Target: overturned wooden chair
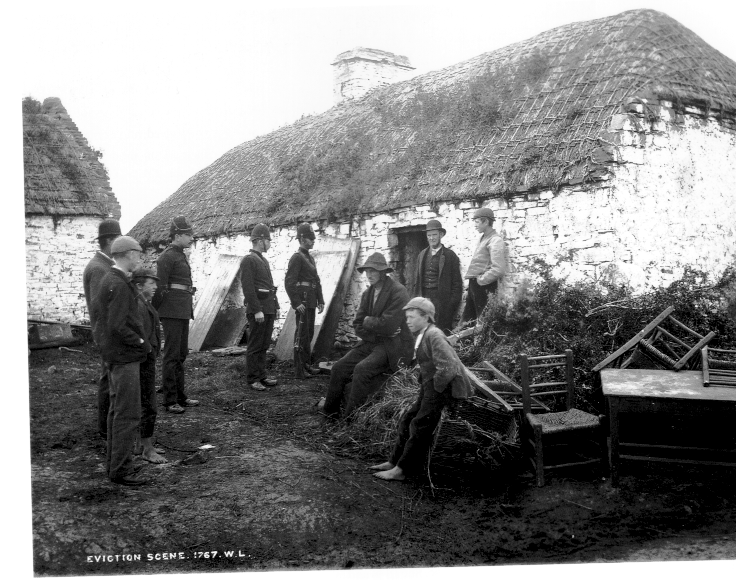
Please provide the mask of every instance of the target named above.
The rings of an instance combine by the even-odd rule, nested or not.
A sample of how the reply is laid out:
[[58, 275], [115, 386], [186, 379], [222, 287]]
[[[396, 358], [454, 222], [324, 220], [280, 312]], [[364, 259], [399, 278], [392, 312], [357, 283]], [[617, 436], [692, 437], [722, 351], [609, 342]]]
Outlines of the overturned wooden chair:
[[678, 371], [684, 368], [692, 368], [701, 362], [696, 355], [715, 337], [715, 332], [710, 332], [704, 336], [694, 331], [672, 316], [674, 308], [670, 306], [661, 313], [634, 337], [609, 356], [595, 366], [591, 371], [595, 373], [609, 366], [624, 368], [639, 360], [642, 354], [657, 365], [669, 370]]
[[[518, 410], [523, 409], [522, 398], [522, 389], [520, 385], [503, 373], [488, 361], [481, 361], [478, 366], [470, 367], [470, 370], [481, 379], [484, 384], [507, 402], [513, 409]], [[551, 409], [543, 402], [532, 396], [532, 410], [549, 412]]]
[[718, 386], [721, 387], [736, 387], [736, 350], [719, 349], [706, 346], [701, 350], [701, 356], [704, 387]]
[[[569, 349], [563, 354], [531, 357], [524, 354], [519, 356], [523, 405], [522, 439], [528, 450], [538, 486], [543, 486], [545, 482], [545, 470], [596, 463], [605, 471], [608, 463], [607, 436], [605, 429], [605, 416], [591, 414], [575, 408], [573, 353]], [[565, 410], [539, 413], [532, 413], [532, 400], [563, 395]]]

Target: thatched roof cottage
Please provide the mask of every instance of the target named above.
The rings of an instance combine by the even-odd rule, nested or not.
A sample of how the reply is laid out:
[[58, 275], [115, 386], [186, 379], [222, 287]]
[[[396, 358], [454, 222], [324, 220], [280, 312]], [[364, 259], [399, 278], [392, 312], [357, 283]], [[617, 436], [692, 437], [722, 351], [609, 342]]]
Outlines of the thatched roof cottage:
[[81, 323], [88, 320], [82, 285], [82, 272], [95, 251], [99, 222], [108, 217], [120, 218], [120, 207], [111, 189], [107, 172], [99, 159], [102, 155], [90, 146], [75, 124], [58, 98], [46, 98], [42, 104], [29, 97], [23, 100], [23, 129], [25, 208], [27, 308], [29, 318], [39, 318], [57, 321]]
[[[344, 100], [329, 110], [239, 145], [199, 172], [139, 222], [130, 233], [154, 250], [164, 245], [171, 216], [184, 213], [193, 223], [198, 237], [191, 256], [196, 278], [205, 278], [217, 253], [246, 253], [250, 228], [260, 221], [276, 226], [271, 260], [279, 278], [294, 247], [294, 223], [310, 220], [321, 237], [360, 236], [363, 256], [378, 249], [388, 255], [400, 278], [408, 279], [424, 241], [422, 227], [429, 218], [440, 218], [448, 231], [446, 240], [467, 267], [476, 239], [469, 217], [477, 206], [493, 207], [508, 245], [513, 274], [508, 281], [512, 286], [530, 263], [538, 258], [555, 265], [561, 274], [595, 276], [614, 269], [636, 286], [661, 285], [674, 278], [687, 264], [718, 273], [732, 258], [736, 217], [736, 64], [668, 15], [649, 10], [636, 10], [597, 20], [571, 24], [440, 70], [376, 88], [361, 97]], [[356, 275], [344, 318], [348, 322], [362, 283]]]

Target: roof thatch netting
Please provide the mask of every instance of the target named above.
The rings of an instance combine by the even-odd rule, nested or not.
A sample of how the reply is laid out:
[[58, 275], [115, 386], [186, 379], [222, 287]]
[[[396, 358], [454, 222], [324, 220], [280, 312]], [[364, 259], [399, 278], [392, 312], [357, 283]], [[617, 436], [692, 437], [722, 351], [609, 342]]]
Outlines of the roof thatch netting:
[[184, 214], [192, 221], [198, 237], [246, 232], [256, 223], [285, 224], [303, 220], [337, 220], [354, 215], [442, 201], [490, 198], [596, 179], [603, 173], [617, 136], [608, 132], [610, 119], [632, 98], [671, 101], [675, 107], [694, 105], [731, 119], [736, 111], [736, 64], [667, 15], [649, 10], [637, 10], [598, 20], [567, 25], [461, 63], [405, 81], [376, 89], [361, 99], [344, 102], [327, 111], [238, 146], [188, 180], [130, 231], [144, 244], [165, 240], [172, 216]]
[[87, 141], [72, 120], [58, 98], [46, 98], [42, 105], [30, 97], [23, 100], [23, 137], [24, 159], [25, 207], [26, 215], [36, 214], [58, 216], [78, 215], [120, 218], [120, 207], [111, 189], [106, 169], [99, 160], [101, 154], [90, 147]]

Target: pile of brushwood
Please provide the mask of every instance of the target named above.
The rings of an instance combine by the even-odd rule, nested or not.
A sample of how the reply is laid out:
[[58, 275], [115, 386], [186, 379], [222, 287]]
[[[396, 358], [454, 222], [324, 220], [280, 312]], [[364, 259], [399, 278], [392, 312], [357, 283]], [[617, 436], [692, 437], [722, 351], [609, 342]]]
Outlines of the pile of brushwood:
[[[514, 379], [519, 380], [517, 358], [520, 353], [532, 355], [560, 353], [569, 348], [574, 352], [576, 406], [596, 414], [604, 413], [604, 400], [590, 370], [599, 362], [641, 331], [643, 327], [668, 306], [674, 306], [673, 316], [702, 335], [712, 330], [717, 333], [712, 345], [722, 348], [736, 348], [736, 270], [729, 267], [717, 281], [711, 281], [706, 273], [687, 268], [681, 278], [666, 287], [635, 294], [627, 286], [615, 283], [608, 278], [569, 283], [554, 277], [549, 266], [539, 263], [534, 268], [535, 283], [522, 284], [509, 298], [491, 299], [482, 316], [483, 331], [474, 339], [458, 345], [457, 350], [468, 367], [485, 359]], [[367, 460], [384, 460], [389, 456], [396, 437], [399, 418], [415, 399], [419, 388], [415, 374], [404, 368], [394, 374], [383, 389], [353, 415], [351, 422], [337, 424], [332, 431], [333, 441], [346, 452], [357, 455]], [[506, 458], [515, 458], [518, 447], [518, 430], [491, 433], [477, 425], [469, 425], [462, 443], [474, 443], [476, 456], [487, 466], [498, 466]]]
[[595, 365], [632, 338], [668, 306], [674, 307], [673, 316], [701, 335], [715, 330], [716, 336], [711, 344], [720, 348], [736, 348], [736, 270], [732, 267], [727, 269], [717, 281], [711, 281], [706, 273], [689, 268], [685, 269], [682, 277], [668, 286], [634, 294], [628, 286], [617, 284], [606, 278], [569, 284], [552, 276], [549, 267], [538, 263], [535, 268], [537, 284], [524, 284], [510, 297], [491, 300], [482, 317], [483, 329], [480, 336], [462, 354], [466, 364], [487, 360], [511, 377], [519, 380], [517, 358], [519, 354], [538, 355], [560, 353], [569, 348], [574, 352], [576, 407], [595, 413], [604, 413], [604, 401], [591, 370]]

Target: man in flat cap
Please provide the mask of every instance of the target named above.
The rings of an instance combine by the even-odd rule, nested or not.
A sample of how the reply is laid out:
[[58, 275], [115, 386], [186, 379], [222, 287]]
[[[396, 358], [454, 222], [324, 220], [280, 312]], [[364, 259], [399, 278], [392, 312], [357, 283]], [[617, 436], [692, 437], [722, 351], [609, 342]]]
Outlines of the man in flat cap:
[[[357, 270], [366, 276], [369, 286], [361, 296], [360, 305], [353, 323], [356, 335], [362, 340], [333, 366], [328, 390], [323, 410], [328, 417], [337, 418], [344, 403], [343, 416], [347, 417], [367, 400], [370, 395], [381, 387], [383, 374], [395, 372], [401, 364], [407, 364], [411, 359], [413, 341], [402, 310], [409, 300], [408, 292], [404, 286], [386, 274], [392, 271], [381, 253], [375, 252]], [[349, 382], [352, 387], [346, 388]]]
[[146, 268], [139, 268], [132, 273], [132, 281], [138, 291], [138, 304], [139, 312], [146, 338], [152, 348], [147, 354], [146, 359], [140, 365], [141, 410], [140, 433], [141, 448], [136, 451], [147, 461], [157, 464], [167, 463], [166, 459], [161, 456], [162, 450], [154, 448], [152, 441], [157, 414], [156, 405], [156, 360], [160, 352], [161, 338], [159, 317], [157, 312], [151, 303], [159, 279], [153, 270]]
[[440, 221], [432, 219], [426, 225], [426, 235], [429, 246], [423, 250], [419, 255], [413, 295], [425, 297], [431, 300], [436, 310], [435, 325], [446, 334], [450, 333], [453, 326], [453, 320], [462, 298], [463, 284], [459, 258], [453, 251], [442, 244], [442, 240], [446, 233]]
[[[105, 219], [98, 225], [98, 235], [97, 240], [100, 247], [85, 268], [83, 275], [83, 286], [87, 309], [90, 320], [90, 325], [94, 336], [95, 319], [92, 310], [92, 301], [104, 276], [109, 272], [114, 263], [111, 257], [111, 248], [113, 241], [122, 235], [119, 222], [113, 219]], [[98, 431], [101, 437], [106, 440], [107, 436], [107, 417], [109, 409], [109, 380], [105, 364], [103, 361], [101, 374], [98, 384], [98, 416], [97, 421]]]
[[475, 213], [473, 219], [475, 228], [481, 235], [465, 276], [469, 281], [465, 307], [461, 318], [461, 322], [477, 320], [480, 316], [487, 303], [489, 295], [497, 293], [499, 282], [506, 272], [506, 260], [505, 245], [503, 239], [493, 227], [495, 217], [493, 211], [489, 208], [480, 208]]
[[269, 264], [263, 254], [270, 249], [271, 241], [270, 230], [266, 224], [257, 224], [251, 231], [252, 250], [242, 259], [240, 269], [240, 279], [246, 307], [246, 315], [248, 323], [248, 334], [246, 360], [247, 382], [252, 389], [262, 391], [277, 384], [277, 380], [266, 375], [266, 357], [279, 307], [276, 291]]
[[107, 422], [107, 472], [111, 482], [131, 486], [144, 485], [147, 481], [136, 474], [132, 462], [132, 453], [141, 417], [140, 366], [150, 349], [139, 313], [136, 289], [130, 280], [129, 275], [140, 263], [142, 248], [135, 239], [122, 235], [113, 242], [111, 252], [114, 264], [102, 280], [92, 302], [92, 308], [95, 318], [94, 336], [108, 369], [110, 397], [110, 405]]
[[172, 219], [170, 226], [170, 244], [157, 259], [158, 286], [153, 301], [161, 321], [164, 333], [164, 347], [162, 369], [162, 385], [165, 409], [169, 412], [179, 414], [185, 412], [185, 407], [199, 406], [199, 401], [188, 398], [185, 392], [185, 380], [184, 363], [188, 354], [189, 323], [193, 316], [193, 295], [196, 290], [193, 286], [190, 264], [183, 250], [190, 247], [193, 241], [193, 229], [183, 215]]
[[430, 447], [435, 429], [440, 420], [443, 408], [454, 400], [465, 399], [472, 395], [473, 386], [463, 364], [443, 333], [434, 324], [435, 306], [428, 298], [415, 297], [404, 308], [407, 325], [416, 338], [414, 356], [420, 370], [419, 378], [420, 388], [416, 401], [401, 417], [398, 430], [398, 438], [390, 458], [387, 462], [372, 466], [376, 477], [388, 480], [402, 480], [408, 475], [421, 473]]
[[315, 311], [322, 312], [324, 308], [324, 302], [320, 280], [314, 259], [308, 251], [314, 247], [315, 235], [309, 224], [303, 223], [297, 227], [297, 239], [299, 243], [299, 250], [291, 257], [285, 276], [285, 288], [296, 316], [296, 326], [294, 338], [294, 361], [296, 378], [307, 378], [318, 373], [319, 369], [310, 366], [311, 358], [311, 343], [314, 335], [315, 319]]

